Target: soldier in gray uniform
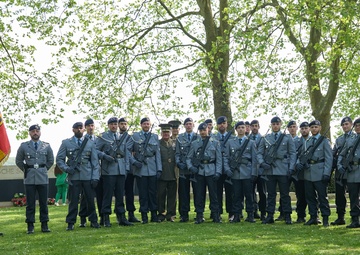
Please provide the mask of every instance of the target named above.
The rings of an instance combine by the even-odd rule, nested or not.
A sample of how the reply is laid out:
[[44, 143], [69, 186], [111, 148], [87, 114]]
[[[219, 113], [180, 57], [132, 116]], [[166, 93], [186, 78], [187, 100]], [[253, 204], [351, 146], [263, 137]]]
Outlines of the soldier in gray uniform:
[[[68, 173], [69, 185], [69, 203], [68, 214], [66, 217], [66, 221], [68, 224], [66, 231], [72, 231], [76, 222], [76, 218], [78, 213], [79, 196], [83, 190], [87, 206], [87, 215], [91, 223], [90, 226], [93, 228], [101, 228], [97, 221], [97, 217], [93, 194], [99, 180], [99, 163], [98, 154], [94, 142], [86, 138], [83, 138], [83, 133], [84, 131], [82, 122], [75, 122], [72, 128], [74, 135], [73, 137], [63, 140], [56, 157], [56, 161], [59, 168], [64, 172]], [[85, 146], [81, 144], [86, 142]], [[84, 150], [80, 151], [81, 147]]]
[[211, 119], [207, 119], [204, 121], [208, 126], [208, 133], [210, 136], [214, 135], [212, 131], [213, 131], [213, 120]]
[[126, 174], [130, 171], [129, 158], [130, 153], [127, 147], [126, 137], [121, 138], [120, 134], [117, 132], [118, 128], [118, 117], [111, 117], [108, 121], [108, 130], [100, 135], [95, 148], [100, 152], [99, 157], [101, 160], [101, 174], [103, 181], [103, 203], [101, 212], [104, 218], [104, 227], [111, 227], [110, 219], [112, 198], [114, 193], [115, 199], [115, 210], [119, 225], [127, 226], [134, 225], [128, 221], [125, 216], [124, 195]]
[[347, 202], [346, 197], [346, 186], [347, 188], [346, 174], [336, 170], [336, 167], [338, 156], [349, 138], [355, 134], [351, 131], [352, 127], [352, 119], [349, 117], [344, 117], [341, 121], [341, 126], [344, 133], [336, 139], [333, 149], [333, 156], [334, 158], [333, 169], [335, 169], [335, 198], [336, 210], [338, 217], [334, 222], [331, 222], [331, 225], [345, 225], [346, 223], [344, 218], [346, 211], [346, 206]]
[[[193, 119], [188, 117], [184, 121], [183, 125], [185, 126], [186, 131], [178, 136], [176, 143], [176, 147], [175, 158], [177, 166], [179, 169], [179, 181], [178, 188], [179, 204], [178, 208], [180, 215], [180, 222], [185, 222], [189, 221], [190, 201], [190, 173], [187, 167], [186, 162], [186, 158], [190, 149], [190, 145], [192, 141], [194, 141], [198, 138], [197, 134], [193, 132], [194, 126]], [[193, 192], [195, 197], [195, 186], [193, 182]]]
[[171, 124], [160, 124], [162, 137], [160, 140], [160, 150], [162, 165], [162, 173], [160, 179], [158, 180], [157, 193], [158, 207], [159, 215], [159, 219], [162, 221], [166, 219], [167, 221], [174, 222], [175, 217], [176, 213], [176, 202], [177, 184], [178, 172], [176, 171], [175, 156], [175, 142], [170, 138], [171, 130]]
[[230, 138], [226, 145], [225, 154], [223, 158], [224, 160], [224, 169], [228, 177], [232, 178], [233, 188], [233, 206], [234, 218], [229, 222], [233, 223], [240, 222], [240, 214], [242, 214], [244, 195], [246, 198], [247, 221], [251, 223], [255, 223], [254, 214], [254, 205], [252, 189], [253, 183], [257, 177], [257, 167], [256, 148], [255, 141], [251, 140], [245, 135], [246, 130], [245, 121], [238, 121], [235, 126], [238, 136]]
[[[222, 174], [217, 182], [217, 196], [219, 204], [219, 215], [223, 214], [223, 193], [225, 188], [225, 207], [228, 214], [228, 220], [232, 219], [233, 213], [232, 208], [233, 210], [233, 189], [232, 185], [228, 182], [226, 182], [227, 177], [228, 177], [225, 173], [225, 168], [223, 163]], [[221, 147], [222, 157], [224, 159], [226, 146], [228, 143], [228, 141], [235, 137], [230, 134], [228, 140], [225, 140], [228, 134], [227, 130], [228, 124], [226, 116], [220, 116], [217, 120], [217, 128], [219, 132], [212, 137], [216, 138], [219, 142]]]
[[36, 192], [38, 193], [39, 199], [41, 228], [42, 232], [50, 232], [48, 225], [49, 218], [48, 215], [48, 208], [47, 204], [48, 196], [48, 171], [54, 163], [54, 157], [53, 152], [49, 144], [40, 140], [41, 132], [39, 125], [33, 125], [29, 127], [29, 135], [32, 139], [30, 141], [22, 143], [17, 151], [16, 160], [16, 164], [24, 173], [24, 178], [25, 190], [27, 198], [26, 215], [27, 231], [28, 235], [34, 233], [35, 214], [36, 204], [35, 206], [36, 198]]
[[[267, 183], [268, 197], [267, 211], [268, 215], [262, 223], [265, 224], [270, 224], [274, 223], [274, 215], [276, 203], [276, 186], [279, 185], [280, 197], [285, 217], [285, 224], [292, 224], [291, 217], [292, 210], [291, 205], [291, 200], [289, 194], [289, 181], [290, 177], [294, 172], [296, 160], [296, 153], [293, 140], [290, 135], [281, 136], [282, 132], [280, 131], [282, 120], [278, 117], [273, 117], [271, 120], [271, 125], [272, 133], [265, 136], [261, 141], [258, 150], [257, 156], [259, 164], [264, 170], [264, 174], [267, 175], [268, 179]], [[283, 136], [281, 143], [279, 142]]]
[[346, 227], [349, 228], [360, 228], [359, 218], [360, 214], [360, 204], [359, 200], [360, 192], [360, 117], [354, 121], [354, 126], [356, 135], [349, 137], [339, 156], [337, 161], [338, 171], [342, 173], [346, 173], [347, 177], [347, 185], [349, 194], [350, 202], [350, 206], [351, 224]]
[[[149, 132], [151, 125], [149, 118], [145, 117], [140, 121], [142, 131], [133, 133], [130, 146], [134, 158], [133, 165], [135, 166], [134, 171], [139, 191], [140, 210], [142, 218], [142, 223], [144, 224], [148, 223], [148, 212], [151, 211], [151, 222], [159, 222], [157, 215], [157, 208], [158, 210], [156, 190], [157, 192], [157, 180], [161, 177], [162, 168], [160, 152], [158, 135]], [[145, 143], [148, 136], [150, 136], [147, 144]]]
[[[311, 216], [310, 220], [305, 223], [305, 225], [317, 225], [318, 221], [317, 217], [318, 211], [318, 205], [319, 205], [323, 220], [323, 226], [329, 226], [328, 219], [330, 213], [330, 209], [327, 194], [327, 187], [330, 180], [331, 171], [333, 160], [332, 150], [328, 139], [324, 139], [315, 150], [307, 164], [303, 166], [299, 161], [296, 165], [297, 171], [304, 171], [305, 189], [305, 194], [310, 216]], [[309, 146], [315, 146], [316, 142], [320, 137], [321, 123], [317, 119], [309, 123], [312, 138], [307, 140], [302, 147], [302, 151], [306, 151]]]
[[[220, 145], [218, 141], [212, 137], [208, 137], [208, 132], [207, 125], [205, 122], [199, 125], [198, 129], [200, 132], [201, 139], [196, 140], [191, 143], [189, 152], [186, 159], [187, 167], [191, 173], [195, 175], [197, 180], [196, 185], [195, 205], [196, 217], [195, 224], [199, 224], [203, 222], [203, 214], [205, 206], [206, 190], [206, 186], [208, 187], [210, 202], [210, 206], [213, 222], [220, 223], [219, 206], [217, 196], [217, 187], [216, 183], [220, 176], [222, 171], [222, 158]], [[209, 138], [209, 140], [203, 151], [204, 140]], [[198, 159], [199, 166], [194, 165], [194, 159]], [[201, 155], [202, 149], [204, 154]]]

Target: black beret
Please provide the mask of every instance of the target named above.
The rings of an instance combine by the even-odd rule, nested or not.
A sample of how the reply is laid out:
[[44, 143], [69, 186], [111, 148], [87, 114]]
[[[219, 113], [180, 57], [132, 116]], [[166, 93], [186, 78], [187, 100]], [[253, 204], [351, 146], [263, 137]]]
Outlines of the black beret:
[[296, 125], [296, 121], [292, 120], [288, 122], [287, 127], [288, 128], [293, 125]]
[[122, 122], [126, 122], [127, 123], [128, 122], [126, 118], [125, 117], [121, 117], [120, 119], [119, 117], [118, 123]]
[[160, 124], [159, 126], [161, 129], [161, 131], [170, 131], [170, 130], [172, 126], [173, 125], [166, 123], [168, 124]]
[[172, 125], [172, 128], [178, 128], [180, 126], [181, 122], [178, 120], [172, 120], [167, 123]]
[[202, 130], [207, 129], [207, 125], [208, 127], [207, 123], [204, 122], [202, 123], [198, 126], [198, 130]]
[[354, 123], [354, 127], [355, 125], [360, 123], [360, 118], [358, 118], [354, 121], [353, 125]]
[[346, 122], [352, 123], [352, 119], [349, 117], [344, 117], [341, 121], [341, 125], [342, 125]]
[[316, 125], [321, 126], [321, 122], [318, 120], [313, 120], [313, 121], [309, 123], [310, 128], [311, 126]]
[[87, 119], [84, 124], [84, 126], [91, 125], [89, 124], [94, 124], [94, 123], [93, 119]]
[[252, 120], [250, 124], [250, 125], [259, 124], [259, 121], [257, 120]]
[[245, 125], [250, 125], [250, 122], [249, 121], [245, 121]]
[[219, 118], [218, 116], [217, 123], [217, 124], [221, 124], [222, 123], [227, 122], [227, 117], [225, 116], [220, 116]]
[[193, 119], [189, 117], [185, 119], [183, 125], [184, 125], [188, 122], [193, 122]]
[[150, 121], [151, 120], [147, 117], [145, 117], [141, 119], [140, 124], [144, 124], [143, 123], [148, 121], [149, 123]]
[[235, 125], [235, 129], [240, 125], [246, 125], [244, 121], [238, 121]]
[[29, 128], [29, 131], [36, 130], [40, 130], [40, 126], [37, 124], [33, 124], [35, 125], [31, 125]]
[[72, 128], [74, 128], [74, 129], [79, 127], [83, 128], [83, 123], [81, 122], [77, 122], [73, 124]]
[[278, 117], [276, 116], [271, 119], [271, 123], [276, 123], [281, 122], [281, 119]]
[[118, 122], [118, 118], [116, 117], [112, 117], [108, 120], [107, 124], [116, 123]]
[[309, 123], [306, 121], [305, 121], [300, 124], [300, 128], [305, 127], [309, 127]]
[[207, 119], [206, 118], [205, 123], [210, 124], [208, 123], [213, 123], [212, 119]]

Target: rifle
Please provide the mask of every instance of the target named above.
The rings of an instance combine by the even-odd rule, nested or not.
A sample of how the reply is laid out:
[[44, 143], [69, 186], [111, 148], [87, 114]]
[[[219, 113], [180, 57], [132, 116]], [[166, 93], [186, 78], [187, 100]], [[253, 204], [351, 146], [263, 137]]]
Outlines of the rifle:
[[[353, 171], [352, 170], [352, 168], [350, 166], [353, 164], [354, 160], [355, 152], [360, 142], [360, 135], [357, 135], [356, 141], [355, 141], [354, 145], [350, 147], [347, 153], [345, 158], [343, 160], [343, 165], [345, 169], [349, 172]], [[345, 149], [345, 144], [344, 147]]]
[[81, 161], [82, 160], [81, 155], [89, 139], [88, 137], [85, 137], [75, 157], [74, 155], [73, 158], [69, 160], [68, 161], [68, 165], [71, 167], [69, 168], [75, 169], [79, 171], [80, 171], [79, 168]]
[[242, 156], [250, 140], [251, 139], [247, 138], [243, 145], [238, 148], [232, 155], [229, 161], [229, 165], [231, 170], [232, 171], [236, 170], [240, 165], [242, 162]]
[[154, 126], [154, 124], [153, 124], [144, 142], [144, 145], [140, 153], [136, 155], [136, 159], [140, 162], [145, 163], [143, 164], [147, 165], [147, 161], [145, 159], [145, 155], [149, 142], [149, 141], [151, 137], [152, 130]]
[[286, 128], [283, 133], [280, 136], [275, 142], [274, 144], [271, 144], [269, 149], [267, 153], [264, 158], [265, 163], [270, 164], [268, 165], [273, 165], [277, 157], [277, 152], [280, 146], [282, 141], [286, 134]]
[[24, 164], [24, 179], [26, 179], [28, 170], [29, 168], [27, 164]]
[[[124, 132], [119, 140], [118, 140], [111, 144], [116, 146], [109, 146], [110, 148], [104, 152], [106, 153], [106, 154], [114, 158], [115, 163], [116, 162], [118, 154], [122, 155], [120, 156], [125, 156], [120, 153], [120, 148], [123, 142], [124, 142], [128, 135], [128, 130]], [[126, 151], [126, 148], [125, 149]]]
[[225, 150], [225, 146], [228, 140], [231, 136], [233, 132], [233, 130], [232, 130], [228, 132], [222, 141], [220, 139], [221, 149], [221, 150], [223, 154]]
[[[181, 162], [186, 164], [186, 157], [188, 153], [189, 149], [191, 145], [191, 141], [192, 142], [197, 138], [198, 133], [195, 133], [192, 137], [192, 138], [190, 142], [189, 146], [185, 147], [187, 148], [186, 150], [184, 149], [180, 151], [184, 153], [180, 153], [180, 160]], [[183, 174], [179, 174], [179, 178], [186, 179], [186, 176]], [[181, 144], [180, 140], [178, 140], [179, 144]], [[185, 148], [184, 146], [183, 148]]]
[[[200, 153], [199, 150], [201, 148], [198, 148], [198, 152], [195, 155], [195, 157], [192, 157], [191, 160], [192, 165], [197, 168], [203, 168], [203, 166], [200, 162], [204, 160], [204, 153], [210, 138], [210, 136], [207, 136], [205, 140], [204, 139], [201, 149]], [[190, 178], [193, 182], [197, 182], [196, 177], [195, 175], [191, 175]]]

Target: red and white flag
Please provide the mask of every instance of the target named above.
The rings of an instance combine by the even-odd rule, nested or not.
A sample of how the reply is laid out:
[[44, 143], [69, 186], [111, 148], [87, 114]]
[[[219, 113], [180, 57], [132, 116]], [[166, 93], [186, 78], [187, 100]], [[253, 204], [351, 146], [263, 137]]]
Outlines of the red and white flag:
[[10, 143], [7, 135], [5, 125], [2, 116], [1, 111], [0, 113], [0, 167], [6, 162], [10, 154], [11, 150]]

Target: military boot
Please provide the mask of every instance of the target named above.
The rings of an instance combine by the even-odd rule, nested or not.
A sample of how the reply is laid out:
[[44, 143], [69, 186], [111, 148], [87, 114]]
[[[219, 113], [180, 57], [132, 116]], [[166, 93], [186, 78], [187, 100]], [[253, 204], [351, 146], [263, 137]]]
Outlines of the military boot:
[[278, 216], [279, 217], [274, 220], [276, 221], [283, 221], [285, 218], [283, 213], [279, 213], [281, 214]]
[[338, 217], [335, 221], [331, 222], [331, 225], [345, 225], [346, 223], [344, 217], [344, 215], [338, 214]]
[[196, 215], [195, 222], [193, 223], [198, 224], [200, 224], [204, 222], [203, 218], [203, 214], [201, 213], [197, 213]]
[[180, 218], [180, 222], [185, 223], [183, 222], [188, 222], [189, 220], [189, 214], [187, 213], [183, 213], [185, 212], [181, 213]]
[[131, 226], [134, 224], [130, 222], [126, 219], [125, 214], [126, 213], [122, 213], [118, 215], [119, 222], [118, 223], [119, 225], [126, 226]]
[[[306, 225], [318, 225], [319, 223], [318, 224], [318, 220], [317, 216], [311, 216], [311, 218], [305, 223], [303, 224]], [[321, 222], [320, 223], [321, 225]]]
[[41, 231], [45, 233], [47, 232], [51, 232], [49, 228], [48, 227], [48, 223], [46, 222], [42, 222], [41, 225]]
[[360, 228], [359, 219], [359, 217], [357, 216], [352, 216], [352, 223], [349, 225], [345, 227], [347, 228]]
[[254, 213], [252, 212], [248, 212], [247, 215], [247, 222], [251, 223], [255, 223], [256, 222], [254, 218]]
[[34, 232], [34, 224], [32, 223], [27, 223], [27, 234], [33, 234]]
[[103, 215], [104, 219], [104, 227], [111, 227], [110, 219], [109, 214], [105, 214]]
[[212, 218], [214, 223], [222, 223], [221, 218], [219, 213], [215, 212], [214, 213], [210, 213], [212, 214]]
[[267, 217], [262, 221], [262, 224], [272, 224], [274, 223], [274, 219], [273, 214], [268, 213]]
[[323, 216], [323, 225], [324, 227], [328, 227], [329, 226], [328, 217], [329, 216]]
[[288, 224], [292, 224], [292, 222], [291, 215], [289, 214], [285, 214], [285, 223]]
[[229, 223], [235, 223], [240, 222], [240, 215], [237, 213], [235, 213], [233, 219], [229, 221], [231, 222]]
[[101, 213], [100, 215], [100, 225], [103, 226], [104, 224], [104, 217]]
[[131, 222], [136, 223], [134, 222], [139, 222], [141, 221], [137, 219], [134, 214], [134, 211], [129, 211], [128, 214], [128, 221]]
[[146, 212], [141, 212], [142, 220], [141, 224], [142, 223], [143, 224], [147, 224], [148, 222], [148, 216]]
[[154, 222], [159, 223], [160, 221], [157, 214], [157, 211], [151, 211], [151, 222]]
[[85, 227], [86, 225], [86, 217], [80, 217], [80, 222], [79, 227]]

